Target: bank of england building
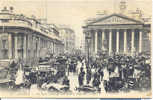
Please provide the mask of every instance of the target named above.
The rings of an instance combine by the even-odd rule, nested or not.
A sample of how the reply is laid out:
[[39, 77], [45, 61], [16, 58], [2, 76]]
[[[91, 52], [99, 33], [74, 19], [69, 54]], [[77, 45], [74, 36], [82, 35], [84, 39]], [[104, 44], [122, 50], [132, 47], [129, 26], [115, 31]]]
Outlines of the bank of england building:
[[7, 64], [4, 64], [4, 62], [9, 63], [10, 60], [16, 60], [20, 59], [26, 64], [29, 66], [36, 66], [40, 57], [44, 57], [48, 54], [56, 54], [62, 53], [62, 49], [60, 49], [64, 47], [64, 45], [60, 39], [59, 34], [58, 28], [54, 25], [46, 24], [48, 23], [43, 23], [38, 19], [34, 17], [29, 17], [25, 16], [22, 14], [18, 14], [14, 13], [14, 11], [13, 7], [5, 7], [1, 10], [0, 15], [0, 63], [2, 63], [1, 66], [7, 66]]

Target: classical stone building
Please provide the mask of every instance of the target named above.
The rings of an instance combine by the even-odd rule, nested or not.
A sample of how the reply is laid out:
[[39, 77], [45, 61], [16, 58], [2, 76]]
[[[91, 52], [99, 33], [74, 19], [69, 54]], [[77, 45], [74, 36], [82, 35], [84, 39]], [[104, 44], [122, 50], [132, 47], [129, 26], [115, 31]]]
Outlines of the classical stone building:
[[34, 18], [30, 18], [23, 15], [14, 14], [12, 10], [13, 10], [13, 8], [7, 9], [5, 6], [4, 8], [0, 14], [0, 61], [5, 60], [17, 59], [21, 59], [25, 62], [30, 66], [36, 65], [35, 64], [40, 57], [42, 57], [46, 56], [46, 53], [50, 53], [57, 54], [61, 52], [62, 52], [63, 45], [64, 46], [59, 37], [59, 33], [56, 27], [50, 27], [50, 25], [48, 24], [41, 23], [40, 21]]
[[129, 54], [146, 52], [150, 51], [150, 41], [151, 31], [150, 24], [145, 24], [145, 22], [129, 17], [124, 15], [120, 13], [114, 13], [114, 14], [103, 16], [102, 17], [89, 22], [84, 26], [83, 27], [85, 37], [90, 36], [91, 37], [90, 42], [91, 43], [87, 44], [87, 39], [85, 38], [86, 52], [88, 47], [87, 45], [89, 45], [90, 53], [92, 53], [97, 54], [98, 52], [105, 51], [110, 55], [113, 53]]

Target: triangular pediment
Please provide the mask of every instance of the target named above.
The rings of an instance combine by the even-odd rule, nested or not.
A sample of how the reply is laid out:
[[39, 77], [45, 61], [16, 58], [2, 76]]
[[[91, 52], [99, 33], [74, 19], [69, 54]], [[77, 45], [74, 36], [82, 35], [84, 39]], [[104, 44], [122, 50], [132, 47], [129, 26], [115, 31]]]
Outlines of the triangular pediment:
[[89, 24], [92, 25], [104, 25], [111, 24], [109, 25], [114, 24], [142, 24], [142, 22], [131, 18], [128, 18], [128, 17], [116, 14], [112, 14], [112, 15], [101, 18], [94, 21]]

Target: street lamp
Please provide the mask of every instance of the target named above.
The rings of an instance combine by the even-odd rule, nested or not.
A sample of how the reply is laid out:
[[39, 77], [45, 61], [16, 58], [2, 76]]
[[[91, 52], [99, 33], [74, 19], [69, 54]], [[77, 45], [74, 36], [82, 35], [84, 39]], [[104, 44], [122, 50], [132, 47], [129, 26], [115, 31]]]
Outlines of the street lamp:
[[88, 51], [88, 62], [87, 66], [89, 67], [89, 46], [91, 38], [89, 32], [87, 32], [87, 34], [85, 38], [86, 38]]

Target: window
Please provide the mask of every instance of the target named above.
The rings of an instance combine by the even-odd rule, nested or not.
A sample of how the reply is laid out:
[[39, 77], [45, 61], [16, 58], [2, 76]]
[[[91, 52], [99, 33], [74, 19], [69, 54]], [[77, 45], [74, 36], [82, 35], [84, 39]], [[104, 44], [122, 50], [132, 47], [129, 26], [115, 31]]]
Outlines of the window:
[[6, 49], [6, 43], [7, 41], [6, 40], [2, 40], [2, 48], [5, 49]]
[[17, 43], [18, 49], [23, 49], [23, 37], [24, 36], [20, 35], [18, 37], [18, 45]]
[[5, 23], [10, 21], [7, 19], [3, 19], [2, 18], [1, 22]]
[[7, 33], [2, 33], [0, 36], [0, 59], [8, 59], [8, 37]]
[[8, 53], [7, 44], [7, 40], [3, 39], [5, 40], [2, 40], [2, 48], [1, 55], [2, 53], [1, 58], [2, 59], [8, 59]]

